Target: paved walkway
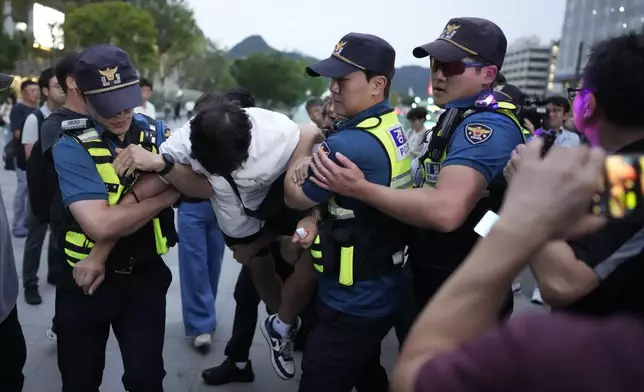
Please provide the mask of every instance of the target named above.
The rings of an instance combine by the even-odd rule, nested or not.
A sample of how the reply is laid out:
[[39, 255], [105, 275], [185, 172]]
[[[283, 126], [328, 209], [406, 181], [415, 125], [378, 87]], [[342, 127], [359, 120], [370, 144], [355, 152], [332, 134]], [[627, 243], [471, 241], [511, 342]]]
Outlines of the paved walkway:
[[[202, 369], [219, 364], [223, 359], [223, 349], [230, 335], [235, 304], [233, 294], [239, 266], [231, 257], [230, 252], [226, 253], [222, 270], [217, 303], [218, 326], [211, 351], [205, 354], [197, 352], [191, 345], [192, 341], [184, 338], [180, 302], [177, 252], [175, 247], [165, 258], [173, 273], [173, 281], [167, 296], [167, 329], [164, 355], [167, 374], [164, 385], [167, 392], [231, 391], [242, 392], [257, 391], [268, 392], [277, 391], [284, 392], [297, 391], [298, 381], [283, 381], [275, 374], [270, 363], [267, 346], [258, 327], [251, 353], [256, 379], [253, 384], [237, 384], [219, 387], [210, 387], [203, 384], [200, 374]], [[57, 365], [55, 344], [46, 339], [45, 332], [50, 325], [54, 307], [54, 288], [46, 284], [46, 245], [43, 250], [40, 278], [43, 303], [38, 306], [29, 306], [25, 302], [21, 291], [18, 301], [19, 315], [26, 339], [28, 354], [24, 371], [26, 378], [24, 392], [49, 392], [60, 391], [61, 383]], [[122, 392], [122, 364], [117, 343], [112, 335], [108, 344], [102, 392]], [[0, 185], [10, 221], [12, 218], [12, 208], [16, 182], [14, 173], [0, 169]], [[383, 344], [382, 360], [387, 369], [391, 370], [397, 355], [397, 341], [391, 333]], [[19, 276], [21, 270], [24, 239], [14, 239], [13, 244]], [[517, 312], [523, 312], [533, 307], [523, 296], [518, 296]], [[262, 305], [260, 306], [260, 321], [265, 315]]]

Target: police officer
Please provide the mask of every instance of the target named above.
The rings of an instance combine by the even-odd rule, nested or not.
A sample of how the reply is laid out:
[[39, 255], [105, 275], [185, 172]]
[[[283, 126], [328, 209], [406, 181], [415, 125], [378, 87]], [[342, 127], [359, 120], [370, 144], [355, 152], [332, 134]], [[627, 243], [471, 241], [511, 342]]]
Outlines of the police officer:
[[[393, 217], [416, 227], [409, 245], [409, 261], [413, 270], [415, 295], [419, 305], [423, 306], [472, 249], [478, 237], [473, 228], [487, 210], [497, 210], [500, 206], [505, 188], [502, 171], [514, 148], [524, 141], [520, 125], [512, 110], [516, 107], [509, 102], [496, 100], [491, 88], [503, 63], [507, 45], [506, 37], [500, 28], [488, 20], [477, 18], [456, 18], [449, 21], [437, 41], [415, 48], [413, 54], [420, 58], [430, 56], [435, 103], [446, 110], [435, 128], [428, 148], [419, 158], [424, 180], [421, 188], [400, 190], [376, 184], [362, 173], [355, 164], [343, 157], [339, 158], [340, 166], [322, 156], [314, 157], [314, 167], [317, 167], [316, 180], [320, 185], [337, 193], [358, 199]], [[504, 310], [504, 315], [511, 311], [511, 302]]]
[[118, 149], [134, 142], [154, 152], [164, 140], [165, 124], [132, 112], [142, 102], [138, 76], [126, 52], [112, 45], [92, 46], [80, 54], [75, 65], [74, 79], [85, 101], [90, 118], [66, 121], [62, 123], [63, 136], [53, 148], [52, 153], [64, 204], [67, 208], [64, 233], [65, 269], [61, 274], [56, 294], [56, 323], [58, 335], [58, 362], [63, 384], [63, 391], [95, 391], [99, 389], [104, 368], [105, 348], [111, 326], [119, 343], [124, 365], [123, 385], [127, 391], [163, 391], [162, 382], [165, 375], [162, 355], [165, 327], [166, 292], [171, 281], [171, 273], [161, 258], [176, 241], [172, 205], [180, 195], [174, 188], [154, 189], [145, 185], [152, 174], [143, 175], [119, 176], [112, 163]]
[[[387, 374], [380, 364], [380, 342], [392, 327], [398, 296], [405, 243], [402, 223], [355, 199], [334, 194], [307, 179], [301, 187], [291, 180], [297, 166], [292, 164], [286, 177], [285, 187], [287, 204], [292, 208], [307, 209], [320, 204], [326, 204], [327, 216], [315, 216], [321, 223], [318, 236], [314, 224], [307, 236], [314, 238], [311, 250], [314, 265], [318, 273], [318, 323], [309, 338], [302, 363], [303, 375], [299, 390], [303, 392], [320, 391], [350, 392], [355, 386], [358, 391], [383, 392], [388, 390]], [[367, 34], [349, 33], [338, 42], [329, 58], [307, 68], [308, 75], [329, 77], [332, 81], [330, 88], [336, 113], [344, 119], [313, 154], [328, 156], [333, 159], [341, 154], [353, 160], [365, 173], [366, 178], [379, 186], [395, 189], [405, 189], [411, 186], [411, 163], [405, 133], [387, 98], [394, 73], [395, 50], [381, 38]]]

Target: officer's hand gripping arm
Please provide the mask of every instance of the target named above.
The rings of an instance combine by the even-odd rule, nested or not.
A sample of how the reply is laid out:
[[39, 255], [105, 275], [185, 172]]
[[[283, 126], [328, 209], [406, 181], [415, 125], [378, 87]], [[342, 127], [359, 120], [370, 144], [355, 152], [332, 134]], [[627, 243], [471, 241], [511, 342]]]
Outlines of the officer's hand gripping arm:
[[296, 148], [290, 160], [284, 183], [285, 191], [285, 203], [291, 208], [299, 209], [303, 210], [308, 209], [318, 204], [318, 203], [308, 198], [302, 190], [302, 186], [292, 180], [298, 167], [298, 164], [303, 157], [310, 156], [312, 150], [315, 144], [324, 141], [324, 137], [317, 127], [312, 125], [300, 125], [300, 139]]

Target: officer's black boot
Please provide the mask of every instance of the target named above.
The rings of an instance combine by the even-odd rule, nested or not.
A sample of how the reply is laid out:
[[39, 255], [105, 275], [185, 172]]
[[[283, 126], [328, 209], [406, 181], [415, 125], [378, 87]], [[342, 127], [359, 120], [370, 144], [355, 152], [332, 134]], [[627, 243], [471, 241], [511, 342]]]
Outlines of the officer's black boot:
[[211, 385], [218, 386], [234, 382], [245, 383], [249, 383], [254, 381], [255, 377], [252, 369], [252, 365], [250, 359], [247, 363], [245, 369], [239, 369], [235, 363], [230, 358], [226, 358], [219, 366], [207, 369], [202, 372], [202, 377], [207, 385]]

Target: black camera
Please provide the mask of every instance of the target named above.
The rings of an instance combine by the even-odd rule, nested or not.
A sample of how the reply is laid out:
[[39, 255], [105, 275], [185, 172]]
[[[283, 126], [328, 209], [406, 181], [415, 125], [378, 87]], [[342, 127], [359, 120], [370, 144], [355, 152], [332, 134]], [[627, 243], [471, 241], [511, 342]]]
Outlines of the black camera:
[[535, 130], [541, 128], [545, 128], [546, 126], [545, 122], [549, 114], [549, 110], [547, 107], [547, 102], [539, 97], [527, 97], [522, 108], [519, 112], [517, 117], [522, 125], [526, 119], [534, 126]]

